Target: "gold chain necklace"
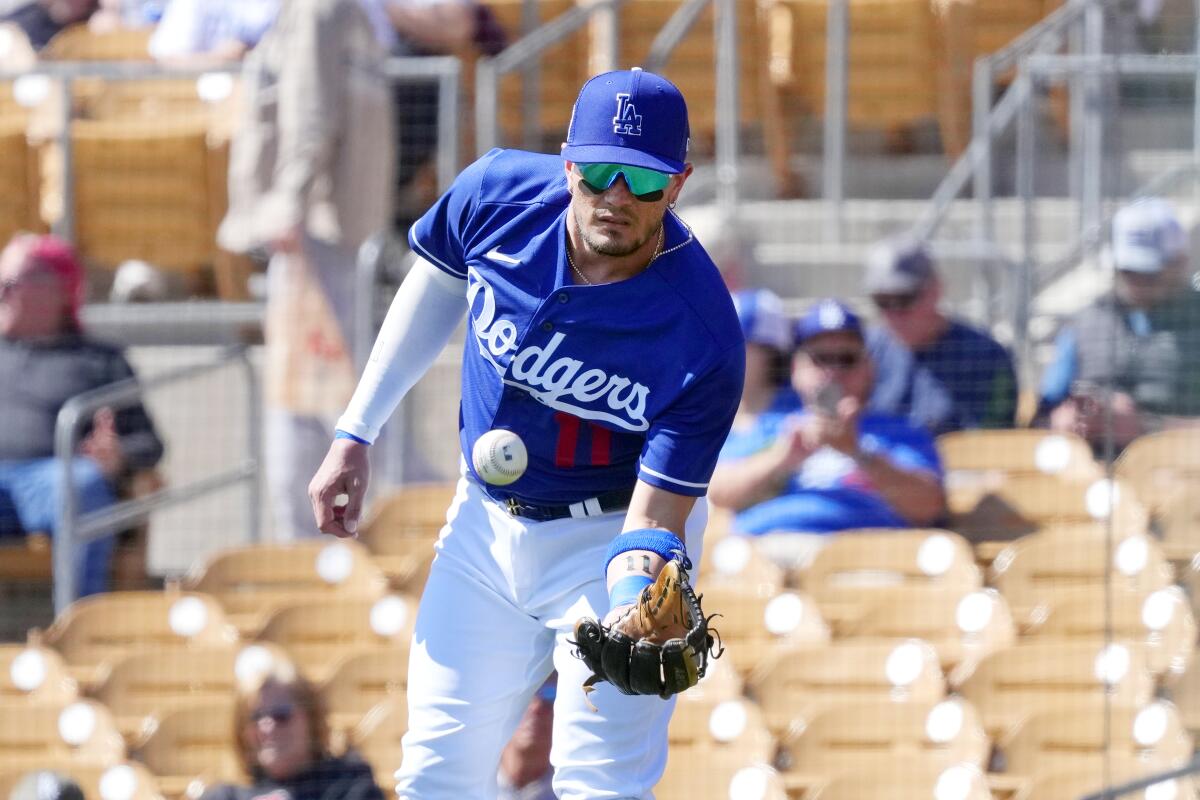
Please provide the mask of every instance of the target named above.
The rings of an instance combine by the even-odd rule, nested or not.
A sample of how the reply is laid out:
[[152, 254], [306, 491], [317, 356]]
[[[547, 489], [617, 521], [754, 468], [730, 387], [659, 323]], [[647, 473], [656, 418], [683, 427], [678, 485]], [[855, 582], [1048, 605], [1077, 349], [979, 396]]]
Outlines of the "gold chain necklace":
[[[571, 255], [571, 251], [569, 239], [565, 250], [568, 263], [574, 273], [582, 280], [585, 285], [592, 286], [596, 285], [583, 274], [575, 264]], [[656, 248], [652, 256], [647, 265], [652, 264], [661, 254], [663, 250], [665, 235], [665, 226], [660, 225], [660, 231]]]

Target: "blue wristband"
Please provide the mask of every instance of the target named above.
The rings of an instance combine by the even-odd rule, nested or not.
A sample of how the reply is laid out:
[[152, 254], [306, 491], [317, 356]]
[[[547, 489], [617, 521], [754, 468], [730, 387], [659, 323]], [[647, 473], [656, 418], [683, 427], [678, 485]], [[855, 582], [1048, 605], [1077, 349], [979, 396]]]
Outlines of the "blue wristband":
[[657, 554], [668, 562], [678, 555], [682, 556], [684, 569], [691, 569], [691, 564], [686, 554], [684, 543], [672, 532], [664, 529], [648, 528], [625, 532], [614, 538], [606, 555], [605, 570], [617, 556], [632, 550], [643, 550]]
[[334, 439], [346, 439], [369, 446], [371, 443], [361, 438], [338, 428], [335, 432]]
[[630, 575], [617, 581], [609, 592], [610, 610], [619, 606], [631, 604], [637, 601], [645, 587], [652, 585], [654, 581], [649, 577], [644, 575]]

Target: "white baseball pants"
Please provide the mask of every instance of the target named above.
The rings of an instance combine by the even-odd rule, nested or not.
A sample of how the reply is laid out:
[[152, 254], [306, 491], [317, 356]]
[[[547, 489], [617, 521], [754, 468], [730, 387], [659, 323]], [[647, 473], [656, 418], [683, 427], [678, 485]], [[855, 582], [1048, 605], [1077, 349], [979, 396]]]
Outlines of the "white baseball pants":
[[[567, 642], [581, 616], [603, 617], [608, 609], [604, 556], [622, 526], [625, 512], [539, 523], [512, 516], [485, 496], [477, 484], [462, 478], [436, 547], [437, 553], [419, 608], [411, 652], [408, 681], [409, 729], [403, 740], [403, 762], [395, 777], [400, 800], [455, 800], [495, 798], [498, 759], [533, 694], [553, 669], [559, 671], [551, 759], [555, 769], [554, 790], [561, 800], [651, 800], [667, 759], [667, 727], [674, 703], [651, 696], [624, 696], [605, 682], [590, 696], [598, 711], [589, 709], [581, 685], [589, 673]], [[687, 522], [687, 547], [693, 563], [699, 564], [708, 503], [701, 497]]]

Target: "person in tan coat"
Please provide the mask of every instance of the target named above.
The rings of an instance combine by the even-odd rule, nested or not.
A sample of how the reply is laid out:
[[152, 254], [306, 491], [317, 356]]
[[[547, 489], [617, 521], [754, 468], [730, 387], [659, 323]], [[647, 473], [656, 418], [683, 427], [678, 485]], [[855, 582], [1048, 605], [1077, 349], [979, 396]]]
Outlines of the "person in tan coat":
[[394, 157], [390, 97], [383, 71], [384, 51], [359, 0], [283, 0], [277, 20], [246, 59], [243, 70], [244, 115], [233, 143], [229, 180], [230, 209], [219, 230], [220, 245], [236, 253], [269, 248], [265, 373], [267, 478], [274, 510], [276, 539], [318, 534], [305, 496], [308, 479], [321, 462], [335, 419], [352, 392], [355, 378], [351, 338], [356, 254], [362, 242], [388, 224]]

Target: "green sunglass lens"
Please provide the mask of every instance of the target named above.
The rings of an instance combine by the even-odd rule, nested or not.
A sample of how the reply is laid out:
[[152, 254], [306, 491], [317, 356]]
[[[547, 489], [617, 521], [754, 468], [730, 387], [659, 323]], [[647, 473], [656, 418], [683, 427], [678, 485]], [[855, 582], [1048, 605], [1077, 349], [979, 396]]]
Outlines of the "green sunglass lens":
[[578, 164], [578, 168], [585, 181], [593, 187], [603, 191], [610, 187], [618, 175], [622, 175], [631, 192], [637, 196], [650, 194], [664, 190], [670, 182], [670, 175], [650, 169], [614, 164]]

